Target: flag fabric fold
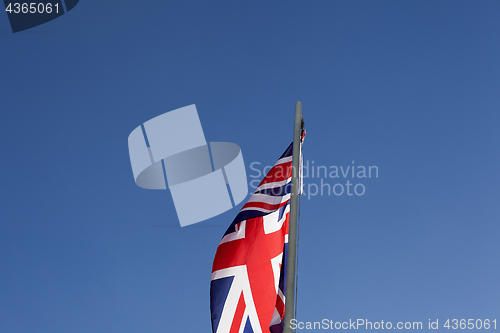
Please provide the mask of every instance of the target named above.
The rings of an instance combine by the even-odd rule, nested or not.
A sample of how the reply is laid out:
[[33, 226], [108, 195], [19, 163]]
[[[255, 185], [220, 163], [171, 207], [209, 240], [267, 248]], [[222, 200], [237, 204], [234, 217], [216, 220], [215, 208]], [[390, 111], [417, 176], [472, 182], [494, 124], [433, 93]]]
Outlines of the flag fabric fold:
[[285, 300], [285, 268], [288, 237], [288, 228], [290, 205], [293, 142], [285, 151], [264, 178], [228, 228], [219, 244], [213, 263], [210, 294], [211, 317], [213, 333], [279, 333], [283, 331], [282, 322]]

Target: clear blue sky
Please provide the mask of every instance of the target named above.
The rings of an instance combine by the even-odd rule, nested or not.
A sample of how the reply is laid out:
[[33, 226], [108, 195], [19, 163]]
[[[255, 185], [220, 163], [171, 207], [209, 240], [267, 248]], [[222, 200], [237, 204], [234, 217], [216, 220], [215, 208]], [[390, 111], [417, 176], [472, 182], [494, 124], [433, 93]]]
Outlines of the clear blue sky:
[[[194, 226], [180, 229], [169, 191], [142, 190], [135, 185], [128, 155], [127, 136], [136, 126], [162, 113], [196, 103], [207, 141], [231, 141], [241, 146], [250, 182], [250, 163], [273, 164], [292, 140], [294, 102], [302, 100], [307, 133], [304, 149], [305, 159], [323, 166], [378, 166], [378, 178], [322, 179], [329, 184], [362, 183], [366, 189], [364, 196], [327, 195], [302, 198], [298, 308], [299, 321], [364, 319], [395, 322], [439, 320], [440, 327], [447, 318], [496, 319], [500, 330], [500, 172], [500, 1], [249, 1], [152, 1], [148, 2], [83, 0], [70, 12], [52, 22], [12, 35], [6, 13], [0, 13], [0, 145], [2, 179], [0, 209], [0, 332], [88, 333], [95, 332], [210, 332], [209, 290], [212, 260], [222, 235], [240, 207]], [[306, 186], [322, 180], [307, 178]]]

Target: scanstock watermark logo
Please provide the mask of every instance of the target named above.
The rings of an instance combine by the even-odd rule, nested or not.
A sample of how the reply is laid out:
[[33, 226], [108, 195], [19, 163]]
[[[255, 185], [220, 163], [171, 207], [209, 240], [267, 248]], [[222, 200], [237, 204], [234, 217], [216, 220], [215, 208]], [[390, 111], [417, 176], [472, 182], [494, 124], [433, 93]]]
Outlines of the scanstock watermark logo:
[[5, 7], [12, 30], [15, 33], [21, 31], [46, 23], [59, 17], [70, 11], [78, 4], [79, 0], [67, 0], [26, 2], [18, 1], [4, 0]]
[[248, 193], [248, 185], [243, 157], [239, 146], [233, 143], [225, 142], [213, 142], [207, 143], [195, 105], [191, 105], [165, 113], [147, 121], [133, 130], [128, 138], [128, 143], [131, 165], [135, 181], [138, 186], [147, 189], [158, 189], [165, 190], [168, 184], [179, 220], [181, 226], [190, 225], [218, 215], [230, 209], [244, 200]]

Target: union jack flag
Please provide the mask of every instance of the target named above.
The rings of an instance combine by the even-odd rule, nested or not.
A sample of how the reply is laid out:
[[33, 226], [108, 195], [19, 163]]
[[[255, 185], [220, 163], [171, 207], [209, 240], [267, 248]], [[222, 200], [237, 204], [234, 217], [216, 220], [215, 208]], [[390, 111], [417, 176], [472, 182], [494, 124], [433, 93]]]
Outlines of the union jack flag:
[[287, 248], [291, 185], [293, 142], [265, 177], [226, 231], [217, 249], [213, 264], [211, 281], [210, 300], [212, 325], [213, 333], [279, 333], [283, 332], [282, 321], [284, 315], [285, 293], [285, 268]]

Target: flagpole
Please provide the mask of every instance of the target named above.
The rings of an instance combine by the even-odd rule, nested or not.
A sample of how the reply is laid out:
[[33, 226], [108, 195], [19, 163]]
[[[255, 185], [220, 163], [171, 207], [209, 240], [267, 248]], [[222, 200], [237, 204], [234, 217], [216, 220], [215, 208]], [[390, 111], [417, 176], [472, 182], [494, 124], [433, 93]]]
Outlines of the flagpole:
[[302, 104], [299, 100], [295, 106], [295, 118], [293, 144], [292, 167], [291, 192], [289, 223], [289, 234], [287, 254], [286, 271], [285, 309], [284, 317], [283, 321], [284, 333], [291, 333], [295, 332], [290, 328], [290, 323], [294, 316], [295, 283], [296, 279], [296, 260], [297, 226], [298, 197], [299, 177], [300, 153], [302, 114]]

